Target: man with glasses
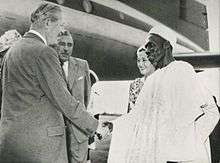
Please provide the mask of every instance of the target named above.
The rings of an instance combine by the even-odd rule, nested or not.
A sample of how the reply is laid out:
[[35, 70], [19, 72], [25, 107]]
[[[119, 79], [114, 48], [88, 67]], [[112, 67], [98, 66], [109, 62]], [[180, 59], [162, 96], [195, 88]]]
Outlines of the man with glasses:
[[[57, 48], [58, 54], [62, 67], [64, 71], [64, 76], [67, 83], [68, 90], [70, 91], [71, 95], [81, 102], [81, 103], [85, 105], [85, 110], [87, 106], [88, 106], [91, 86], [90, 78], [89, 73], [89, 67], [87, 61], [74, 57], [71, 56], [73, 51], [74, 43], [74, 42], [71, 35], [69, 31], [65, 30], [58, 34], [58, 37], [57, 42], [58, 46]], [[66, 125], [67, 123], [67, 147], [70, 158], [70, 160], [69, 158], [70, 163], [78, 163], [78, 162], [82, 163], [86, 162], [88, 150], [88, 137], [78, 128], [72, 124], [71, 123], [71, 122], [67, 120]]]
[[[3, 91], [1, 116], [0, 131], [0, 162], [9, 163], [68, 163], [66, 147], [66, 140], [65, 123], [64, 119], [66, 119], [77, 128], [80, 130], [80, 134], [84, 135], [83, 139], [89, 138], [87, 137], [94, 135], [98, 125], [98, 121], [91, 116], [86, 110], [84, 104], [70, 94], [63, 76], [62, 70], [58, 56], [55, 50], [46, 45], [56, 44], [58, 34], [61, 30], [62, 21], [61, 8], [55, 5], [47, 3], [42, 3], [31, 15], [31, 24], [30, 31], [25, 34], [23, 38], [19, 41], [7, 52], [3, 65], [3, 72], [2, 87]], [[77, 141], [82, 141], [82, 139], [77, 139]]]

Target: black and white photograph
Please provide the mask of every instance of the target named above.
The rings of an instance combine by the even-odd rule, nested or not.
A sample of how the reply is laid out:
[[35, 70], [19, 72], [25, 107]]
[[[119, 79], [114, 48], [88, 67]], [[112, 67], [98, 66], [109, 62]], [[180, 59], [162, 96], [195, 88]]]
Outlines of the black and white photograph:
[[0, 163], [220, 163], [220, 0], [0, 0], [0, 130]]

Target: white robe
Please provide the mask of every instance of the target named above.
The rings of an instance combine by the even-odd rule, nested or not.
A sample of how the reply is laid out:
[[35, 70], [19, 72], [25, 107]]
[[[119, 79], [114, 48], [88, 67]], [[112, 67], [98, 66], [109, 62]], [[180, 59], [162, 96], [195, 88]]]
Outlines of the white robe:
[[115, 121], [113, 131], [112, 139], [107, 163], [166, 163], [166, 161], [172, 161], [181, 162], [183, 161], [195, 163], [210, 163], [210, 151], [208, 141], [208, 137], [217, 123], [219, 118], [218, 110], [209, 92], [205, 89], [197, 78], [196, 74], [192, 66], [185, 62], [179, 61], [174, 61], [162, 69], [159, 69], [146, 79], [145, 83], [137, 100], [135, 108], [128, 114], [121, 117]]

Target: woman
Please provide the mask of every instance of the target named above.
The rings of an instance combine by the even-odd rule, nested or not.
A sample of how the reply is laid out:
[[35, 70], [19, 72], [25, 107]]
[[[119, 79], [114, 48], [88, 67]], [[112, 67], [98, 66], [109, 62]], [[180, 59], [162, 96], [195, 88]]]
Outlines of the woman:
[[[130, 85], [129, 92], [128, 110], [127, 113], [129, 113], [129, 114], [117, 119], [113, 122], [114, 124], [114, 137], [112, 141], [111, 142], [111, 149], [109, 153], [109, 157], [108, 162], [113, 163], [118, 163], [116, 162], [124, 163], [125, 161], [126, 155], [125, 151], [129, 148], [129, 140], [126, 138], [120, 135], [122, 130], [124, 131], [122, 132], [127, 134], [125, 135], [132, 135], [132, 130], [128, 127], [133, 125], [129, 123], [133, 122], [129, 120], [129, 117], [133, 117], [130, 112], [136, 110], [137, 107], [135, 107], [136, 101], [147, 78], [149, 78], [151, 74], [155, 71], [155, 66], [150, 62], [146, 53], [145, 48], [146, 47], [142, 46], [137, 50], [136, 54], [137, 66], [140, 72], [143, 77], [135, 79]], [[111, 153], [112, 151], [115, 146], [120, 146], [119, 151], [118, 151]], [[116, 160], [113, 159], [116, 158]]]
[[142, 78], [138, 78], [133, 81], [130, 85], [129, 92], [129, 97], [128, 108], [127, 113], [128, 113], [133, 109], [137, 98], [145, 81], [147, 77], [155, 71], [155, 68], [148, 59], [148, 57], [144, 51], [144, 49], [145, 48], [141, 47], [137, 50], [136, 56], [137, 64], [137, 66], [140, 72], [143, 76]]

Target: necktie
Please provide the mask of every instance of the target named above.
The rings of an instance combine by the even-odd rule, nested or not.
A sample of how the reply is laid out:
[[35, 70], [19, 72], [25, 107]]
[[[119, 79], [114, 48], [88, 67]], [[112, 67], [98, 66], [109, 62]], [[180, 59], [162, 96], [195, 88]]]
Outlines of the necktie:
[[63, 62], [60, 62], [61, 67], [62, 71], [62, 74], [65, 81], [67, 82], [66, 76], [64, 71], [63, 68]]
[[63, 68], [64, 72], [67, 80], [68, 78], [68, 61], [66, 61], [65, 63], [64, 61]]
[[64, 63], [62, 62], [60, 62], [61, 67], [62, 71], [63, 77], [67, 85], [67, 88], [70, 92], [71, 93], [69, 86], [69, 85], [66, 74], [65, 75], [64, 67], [63, 69]]

